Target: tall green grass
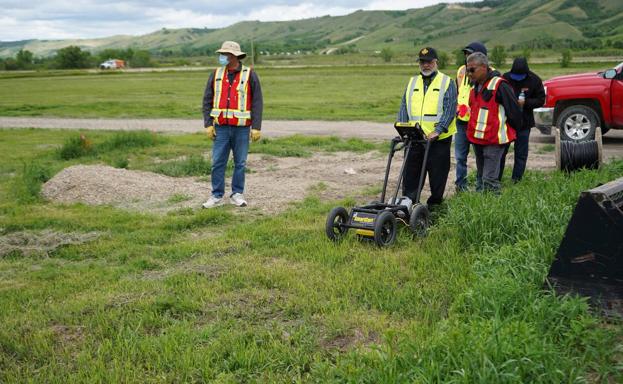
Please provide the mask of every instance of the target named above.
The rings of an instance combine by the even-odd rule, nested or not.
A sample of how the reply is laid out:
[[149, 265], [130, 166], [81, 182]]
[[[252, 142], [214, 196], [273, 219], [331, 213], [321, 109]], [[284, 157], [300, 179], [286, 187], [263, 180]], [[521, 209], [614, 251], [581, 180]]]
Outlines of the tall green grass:
[[25, 203], [33, 202], [39, 199], [42, 185], [52, 177], [51, 170], [39, 163], [35, 162], [31, 163], [24, 163], [20, 172], [15, 176], [11, 186], [12, 195], [18, 202]]
[[143, 131], [133, 131], [129, 132], [118, 132], [113, 134], [102, 142], [94, 143], [85, 133], [69, 137], [58, 151], [59, 157], [63, 160], [69, 160], [79, 158], [85, 156], [95, 156], [104, 154], [115, 151], [122, 151], [137, 148], [144, 148], [151, 147], [166, 141], [164, 137], [153, 132]]
[[[312, 194], [283, 213], [263, 215], [256, 211], [222, 207], [211, 210], [181, 210], [162, 215], [132, 213], [104, 206], [58, 205], [35, 200], [23, 204], [10, 194], [0, 195], [0, 241], [5, 235], [23, 231], [98, 232], [102, 235], [90, 243], [61, 247], [44, 256], [13, 254], [0, 262], [0, 383], [43, 382], [189, 382], [280, 383], [303, 382], [340, 383], [540, 383], [622, 382], [623, 378], [622, 349], [623, 332], [620, 322], [604, 319], [590, 311], [585, 299], [553, 296], [542, 284], [580, 191], [623, 175], [623, 162], [615, 161], [598, 171], [580, 171], [572, 174], [529, 172], [518, 185], [505, 185], [501, 196], [466, 193], [449, 199], [427, 239], [413, 240], [407, 231], [401, 231], [395, 246], [383, 250], [349, 235], [342, 243], [334, 244], [323, 235], [326, 215], [334, 205], [352, 206], [358, 202], [351, 199], [329, 203]], [[75, 133], [39, 131], [0, 131], [0, 149], [9, 154], [0, 163], [6, 173], [38, 158], [43, 169], [55, 170], [72, 162], [58, 159], [55, 149], [38, 145], [43, 141], [58, 144]], [[169, 142], [151, 147], [119, 150], [118, 155], [146, 165], [150, 156], [169, 158], [206, 149], [195, 135], [169, 137]], [[0, 186], [6, 189], [19, 175], [2, 174]], [[97, 133], [92, 142], [103, 142], [111, 133]], [[315, 150], [329, 149], [332, 143], [320, 141]], [[45, 172], [30, 172], [34, 181]], [[88, 155], [80, 160], [96, 161]]]
[[155, 172], [174, 177], [189, 176], [203, 176], [210, 175], [211, 171], [212, 163], [210, 159], [206, 159], [202, 156], [193, 154], [183, 159], [165, 162], [154, 165], [152, 169]]
[[315, 152], [335, 152], [340, 151], [367, 152], [376, 149], [385, 149], [385, 145], [377, 144], [367, 141], [355, 138], [343, 138], [332, 136], [325, 137], [317, 136], [291, 135], [293, 136], [273, 139], [269, 138], [265, 138], [250, 147], [250, 153], [262, 153], [275, 156], [286, 157], [309, 157]]

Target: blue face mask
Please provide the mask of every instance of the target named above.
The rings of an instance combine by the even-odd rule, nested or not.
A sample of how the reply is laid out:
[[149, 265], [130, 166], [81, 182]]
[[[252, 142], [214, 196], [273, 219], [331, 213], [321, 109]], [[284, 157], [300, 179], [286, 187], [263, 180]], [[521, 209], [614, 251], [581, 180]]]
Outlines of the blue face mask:
[[224, 66], [229, 64], [229, 60], [227, 56], [222, 54], [220, 54], [218, 58], [219, 64]]

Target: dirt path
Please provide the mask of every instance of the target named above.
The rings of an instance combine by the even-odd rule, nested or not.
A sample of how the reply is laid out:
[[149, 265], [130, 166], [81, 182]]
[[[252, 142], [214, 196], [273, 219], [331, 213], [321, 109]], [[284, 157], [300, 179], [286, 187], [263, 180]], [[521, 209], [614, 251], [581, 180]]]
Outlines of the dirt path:
[[[353, 196], [370, 187], [377, 188], [381, 186], [387, 154], [374, 151], [366, 154], [345, 153], [325, 154], [317, 153], [311, 158], [287, 158], [264, 155], [250, 155], [248, 163], [251, 172], [247, 174], [246, 190], [245, 194], [251, 206], [246, 210], [267, 214], [282, 211], [292, 202], [299, 201], [312, 192], [331, 199]], [[119, 169], [102, 166], [75, 166], [63, 170], [44, 186], [43, 193], [50, 200], [67, 203], [78, 202], [89, 204], [109, 204], [130, 210], [163, 212], [183, 208], [198, 208], [210, 195], [210, 183], [189, 178], [172, 178], [147, 172]], [[0, 127], [21, 127], [116, 130], [136, 130], [143, 129], [171, 133], [185, 133], [202, 132], [202, 122], [198, 120], [168, 119], [70, 119], [48, 118], [16, 118], [0, 117]], [[287, 121], [266, 121], [262, 132], [268, 137], [288, 136], [297, 133], [307, 135], [328, 135], [387, 140], [395, 135], [391, 124], [364, 122]], [[528, 162], [528, 169], [554, 169], [553, 136], [543, 136], [535, 128], [531, 136], [531, 150]], [[611, 131], [604, 138], [604, 154], [606, 159], [623, 157], [623, 131]], [[446, 189], [446, 195], [454, 194], [454, 158]], [[474, 158], [470, 156], [468, 164], [471, 173], [475, 170]], [[507, 170], [512, 169], [513, 159], [510, 155], [507, 160]], [[426, 189], [423, 193], [423, 200], [429, 195]], [[396, 162], [401, 162], [401, 155], [397, 154]]]
[[[32, 128], [104, 130], [147, 130], [170, 133], [192, 133], [201, 132], [203, 128], [203, 121], [192, 119], [118, 119], [50, 118], [28, 117], [0, 117], [0, 128]], [[263, 135], [270, 137], [286, 136], [295, 134], [316, 135], [333, 135], [343, 137], [356, 137], [372, 139], [386, 139], [394, 136], [394, 130], [392, 125], [379, 123], [359, 121], [316, 121], [307, 120], [303, 121], [263, 121]]]

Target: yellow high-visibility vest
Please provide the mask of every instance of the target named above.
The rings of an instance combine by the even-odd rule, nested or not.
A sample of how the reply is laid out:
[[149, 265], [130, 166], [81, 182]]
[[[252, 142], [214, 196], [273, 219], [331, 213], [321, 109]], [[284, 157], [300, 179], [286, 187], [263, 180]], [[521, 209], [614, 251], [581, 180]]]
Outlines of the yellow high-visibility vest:
[[[408, 115], [411, 122], [418, 122], [427, 135], [435, 130], [435, 126], [440, 120], [443, 113], [443, 102], [444, 96], [453, 80], [448, 76], [439, 71], [428, 87], [427, 92], [424, 94], [424, 85], [422, 76], [416, 76], [411, 78], [408, 85], [405, 96]], [[448, 127], [448, 131], [440, 135], [438, 139], [443, 139], [453, 135], [457, 131], [454, 117]]]
[[466, 73], [466, 66], [462, 65], [457, 71], [457, 90], [458, 94], [457, 99], [457, 119], [465, 122], [469, 121], [470, 116], [469, 99], [470, 92], [471, 86], [469, 79]]

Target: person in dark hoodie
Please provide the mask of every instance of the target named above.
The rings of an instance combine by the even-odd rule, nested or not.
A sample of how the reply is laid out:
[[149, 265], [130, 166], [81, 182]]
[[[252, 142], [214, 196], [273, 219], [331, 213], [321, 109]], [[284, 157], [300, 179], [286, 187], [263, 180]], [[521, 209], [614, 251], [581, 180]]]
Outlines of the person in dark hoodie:
[[[463, 191], [467, 190], [467, 158], [469, 154], [470, 144], [466, 134], [468, 121], [470, 117], [469, 96], [472, 84], [466, 72], [466, 62], [457, 71], [456, 83], [458, 92], [456, 125], [457, 129], [455, 136], [455, 148], [456, 176], [455, 185], [457, 191]], [[477, 41], [469, 44], [462, 49], [465, 59], [471, 54], [475, 52], [480, 52], [487, 56], [487, 49], [485, 45]], [[491, 67], [494, 75], [500, 76], [500, 73]]]
[[[523, 121], [521, 126], [517, 130], [517, 135], [514, 145], [514, 164], [512, 174], [512, 179], [515, 183], [520, 181], [525, 171], [528, 155], [530, 130], [535, 124], [533, 113], [534, 109], [543, 106], [545, 99], [545, 93], [542, 81], [537, 74], [530, 71], [526, 58], [520, 56], [514, 60], [511, 70], [503, 75], [503, 78], [507, 80], [512, 87], [521, 109], [523, 113]], [[506, 154], [508, 150], [509, 144], [501, 160], [499, 180], [501, 180], [504, 171]]]

